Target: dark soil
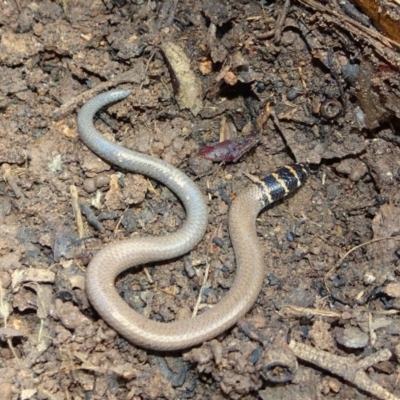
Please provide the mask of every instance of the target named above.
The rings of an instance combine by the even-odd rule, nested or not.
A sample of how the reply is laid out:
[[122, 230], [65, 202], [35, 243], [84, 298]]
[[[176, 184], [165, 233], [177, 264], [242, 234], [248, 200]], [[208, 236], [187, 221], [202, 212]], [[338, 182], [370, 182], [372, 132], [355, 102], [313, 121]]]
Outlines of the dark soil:
[[[0, 186], [0, 377], [1, 399], [318, 399], [322, 398], [359, 399], [376, 398], [325, 369], [298, 360], [284, 385], [265, 380], [265, 364], [269, 349], [280, 349], [283, 357], [290, 339], [348, 360], [359, 359], [388, 348], [394, 356], [366, 370], [370, 379], [399, 398], [400, 313], [400, 201], [399, 68], [382, 57], [366, 38], [335, 24], [310, 7], [294, 2], [281, 22], [283, 5], [246, 0], [227, 2], [216, 0], [169, 2], [111, 0], [41, 1], [9, 0], [0, 3], [0, 163], [2, 167]], [[207, 197], [210, 215], [208, 231], [201, 244], [185, 257], [124, 275], [116, 284], [125, 301], [150, 318], [166, 322], [190, 317], [202, 285], [207, 263], [210, 267], [199, 311], [216, 303], [229, 290], [235, 275], [235, 260], [228, 233], [227, 217], [230, 201], [251, 183], [244, 173], [260, 177], [288, 163], [310, 162], [312, 174], [299, 191], [260, 214], [256, 226], [265, 255], [265, 284], [256, 304], [241, 323], [218, 338], [193, 350], [174, 354], [157, 354], [137, 348], [108, 327], [99, 317], [86, 298], [84, 272], [93, 254], [109, 243], [136, 235], [163, 235], [180, 227], [186, 217], [183, 207], [169, 190], [149, 178], [123, 171], [99, 159], [79, 140], [76, 124], [76, 111], [86, 100], [103, 91], [116, 87], [133, 89], [133, 95], [99, 114], [96, 126], [109, 138], [129, 148], [166, 160], [191, 176]], [[159, 48], [171, 41], [186, 54], [202, 93], [194, 108], [176, 99], [179, 91], [185, 90], [185, 84], [177, 82], [167, 56]], [[235, 163], [213, 163], [197, 155], [201, 148], [226, 140], [241, 143], [248, 134], [256, 138]], [[83, 229], [77, 224], [72, 205], [75, 191], [83, 211]], [[390, 46], [395, 58], [400, 47]]]

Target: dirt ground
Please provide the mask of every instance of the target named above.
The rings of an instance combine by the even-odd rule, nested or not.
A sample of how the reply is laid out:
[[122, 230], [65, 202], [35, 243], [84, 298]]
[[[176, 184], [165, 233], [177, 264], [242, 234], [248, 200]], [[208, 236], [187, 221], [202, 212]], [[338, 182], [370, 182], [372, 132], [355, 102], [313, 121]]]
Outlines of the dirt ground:
[[[336, 1], [273, 2], [205, 0], [201, 1], [83, 0], [0, 1], [0, 224], [0, 377], [1, 399], [322, 399], [400, 399], [400, 129], [400, 46], [338, 6]], [[94, 254], [109, 243], [136, 235], [161, 235], [178, 229], [185, 219], [184, 209], [173, 193], [155, 181], [117, 168], [96, 157], [79, 139], [76, 124], [77, 109], [87, 100], [100, 92], [117, 87], [133, 89], [132, 96], [100, 113], [95, 125], [110, 139], [173, 164], [193, 178], [207, 198], [210, 216], [208, 230], [201, 244], [186, 256], [125, 274], [116, 283], [119, 293], [130, 305], [148, 317], [166, 322], [190, 317], [202, 288], [199, 312], [215, 304], [228, 292], [235, 275], [235, 260], [228, 233], [227, 218], [230, 201], [251, 182], [244, 174], [261, 177], [290, 162], [310, 162], [311, 175], [300, 190], [260, 214], [256, 226], [265, 256], [264, 287], [254, 307], [239, 324], [221, 336], [194, 349], [172, 354], [156, 353], [135, 347], [106, 325], [91, 306], [85, 294], [85, 268]], [[226, 156], [239, 159], [235, 162], [212, 162], [197, 154], [200, 149], [231, 139]], [[195, 79], [189, 88], [172, 58], [186, 59]], [[242, 150], [243, 138], [252, 142]], [[214, 157], [212, 148], [202, 152]]]

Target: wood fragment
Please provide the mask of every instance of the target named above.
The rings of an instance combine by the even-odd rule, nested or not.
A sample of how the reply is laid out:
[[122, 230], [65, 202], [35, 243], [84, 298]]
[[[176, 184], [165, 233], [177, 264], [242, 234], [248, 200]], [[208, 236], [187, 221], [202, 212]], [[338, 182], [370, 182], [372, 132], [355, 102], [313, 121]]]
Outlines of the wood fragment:
[[197, 314], [198, 311], [200, 307], [202, 297], [208, 278], [210, 266], [210, 264], [208, 261], [208, 256], [206, 259], [206, 268], [204, 274], [202, 285], [200, 289], [198, 297], [194, 308], [192, 314], [192, 318], [194, 318]]
[[363, 57], [361, 61], [359, 72], [356, 79], [356, 88], [355, 92], [360, 106], [364, 113], [364, 123], [367, 129], [371, 130], [379, 127], [381, 123], [388, 120], [390, 113], [384, 106], [382, 98], [379, 93], [373, 90], [372, 86], [374, 77], [376, 73], [375, 68], [372, 63]]
[[14, 290], [19, 288], [19, 286], [27, 282], [46, 283], [54, 283], [56, 276], [54, 272], [47, 269], [41, 268], [31, 268], [27, 269], [16, 269], [12, 274], [12, 289]]
[[342, 312], [313, 308], [307, 308], [291, 305], [284, 305], [278, 313], [282, 318], [293, 319], [301, 318], [322, 317], [329, 318], [340, 319], [342, 315]]
[[387, 0], [354, 0], [355, 2], [361, 9], [371, 20], [376, 27], [390, 38], [400, 44], [400, 4], [396, 4], [392, 3]]
[[279, 44], [281, 40], [282, 32], [284, 27], [284, 23], [286, 19], [287, 14], [288, 14], [291, 3], [291, 0], [285, 0], [280, 14], [277, 20], [275, 28], [274, 41], [275, 44]]
[[321, 18], [327, 22], [337, 27], [341, 30], [345, 28], [352, 34], [361, 38], [366, 42], [371, 45], [378, 54], [389, 63], [394, 66], [400, 69], [400, 58], [399, 53], [395, 51], [400, 49], [400, 44], [377, 31], [364, 26], [360, 23], [335, 10], [330, 7], [327, 7], [320, 3], [314, 0], [299, 0], [302, 4], [315, 10], [321, 12]]
[[363, 13], [358, 10], [349, 0], [338, 0], [338, 3], [342, 10], [349, 16], [359, 22], [365, 26], [370, 27], [371, 23], [367, 16]]
[[203, 95], [201, 83], [190, 67], [190, 61], [183, 50], [177, 45], [171, 42], [166, 42], [161, 45], [161, 49], [163, 53], [169, 69], [170, 73], [176, 101], [181, 109], [189, 109], [195, 117], [203, 108]]
[[118, 75], [111, 79], [99, 84], [93, 88], [85, 91], [79, 94], [60, 106], [53, 114], [54, 121], [60, 120], [66, 117], [74, 111], [77, 107], [93, 97], [104, 91], [119, 85], [123, 83], [136, 83], [138, 79], [136, 70], [132, 69]]
[[82, 218], [81, 209], [79, 203], [79, 197], [77, 189], [75, 185], [71, 185], [70, 188], [71, 198], [71, 202], [74, 214], [78, 232], [78, 236], [81, 240], [84, 236], [84, 227]]
[[155, 283], [154, 282], [147, 267], [145, 267], [144, 266], [143, 271], [145, 274], [147, 278], [149, 283], [151, 284]]
[[9, 339], [10, 338], [27, 336], [25, 333], [18, 329], [16, 329], [8, 327], [2, 327], [4, 328], [0, 328], [0, 338], [3, 340], [5, 338]]

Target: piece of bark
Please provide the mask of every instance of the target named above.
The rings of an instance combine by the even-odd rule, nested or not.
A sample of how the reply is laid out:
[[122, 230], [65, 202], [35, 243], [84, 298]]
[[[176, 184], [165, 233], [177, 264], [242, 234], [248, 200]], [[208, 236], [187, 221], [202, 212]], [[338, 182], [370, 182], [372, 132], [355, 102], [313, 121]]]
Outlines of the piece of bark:
[[162, 51], [167, 62], [168, 68], [170, 72], [172, 84], [176, 101], [181, 109], [189, 109], [195, 117], [203, 108], [203, 96], [201, 83], [190, 67], [190, 61], [183, 50], [177, 45], [171, 42], [167, 42], [161, 45]]

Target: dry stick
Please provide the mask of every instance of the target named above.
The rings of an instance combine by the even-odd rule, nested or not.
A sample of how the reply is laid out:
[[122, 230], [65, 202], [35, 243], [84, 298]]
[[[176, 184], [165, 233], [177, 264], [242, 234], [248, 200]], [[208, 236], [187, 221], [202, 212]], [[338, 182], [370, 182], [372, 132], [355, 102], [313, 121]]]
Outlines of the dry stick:
[[334, 270], [336, 270], [341, 264], [345, 258], [346, 258], [353, 252], [359, 248], [377, 242], [387, 240], [391, 240], [400, 241], [400, 238], [394, 237], [384, 237], [382, 238], [376, 238], [356, 246], [351, 249], [347, 252], [345, 254], [339, 261], [339, 262], [330, 269], [326, 274], [324, 278], [324, 281], [325, 285], [329, 292], [330, 292], [329, 286], [328, 285], [327, 280]]
[[39, 344], [42, 340], [43, 331], [44, 325], [44, 321], [41, 317], [40, 321], [40, 325], [38, 335], [38, 342]]
[[138, 93], [139, 103], [140, 105], [141, 103], [141, 93], [145, 80], [150, 64], [153, 58], [156, 53], [156, 51], [153, 51], [150, 55], [150, 56], [146, 64], [146, 67], [141, 81]]
[[330, 318], [339, 319], [342, 317], [343, 313], [344, 312], [327, 310], [315, 308], [308, 308], [300, 307], [292, 305], [285, 305], [277, 314], [283, 318], [291, 319], [295, 319], [303, 317], [309, 318], [314, 317]]
[[119, 229], [120, 225], [121, 224], [126, 212], [128, 211], [129, 207], [130, 206], [127, 206], [119, 219], [114, 230], [114, 235], [116, 235]]
[[84, 227], [83, 222], [80, 205], [79, 204], [79, 198], [77, 189], [75, 185], [71, 185], [70, 188], [71, 198], [71, 202], [74, 214], [78, 232], [78, 236], [81, 240], [84, 236]]
[[278, 18], [276, 23], [275, 28], [274, 42], [278, 44], [280, 43], [284, 22], [288, 13], [290, 5], [291, 5], [291, 0], [285, 0], [285, 2], [282, 8], [282, 10]]
[[153, 284], [154, 282], [147, 267], [145, 267], [144, 266], [143, 271], [145, 274], [150, 284]]
[[14, 0], [17, 6], [19, 12], [21, 13], [22, 12], [21, 7], [18, 0]]
[[[284, 305], [277, 314], [283, 318], [290, 319], [297, 319], [302, 317], [309, 318], [314, 317], [329, 318], [340, 319], [343, 315], [343, 311], [334, 311], [316, 308], [307, 308], [291, 305]], [[369, 314], [374, 315], [392, 315], [399, 314], [400, 310], [392, 309], [391, 310], [375, 311], [368, 311]]]
[[193, 310], [192, 317], [194, 317], [196, 316], [200, 305], [203, 292], [208, 279], [209, 271], [210, 267], [210, 263], [208, 261], [209, 254], [207, 254], [206, 257], [206, 267], [205, 271], [202, 285], [199, 292], [198, 298], [196, 302], [195, 306]]
[[361, 33], [367, 37], [372, 37], [379, 41], [386, 46], [400, 48], [400, 44], [394, 40], [387, 37], [379, 32], [365, 26], [361, 24], [355, 20], [346, 16], [346, 15], [335, 10], [322, 5], [314, 0], [300, 0], [300, 2], [313, 8], [323, 13], [332, 15], [338, 19], [338, 21], [331, 21], [339, 23], [340, 21], [340, 26], [343, 26], [343, 22], [347, 23], [358, 29]]
[[[206, 258], [206, 267], [203, 280], [202, 285], [199, 292], [198, 298], [195, 305], [194, 310], [193, 308], [192, 318], [196, 316], [201, 303], [202, 294], [203, 294], [208, 278], [210, 266], [209, 259], [209, 255], [210, 253], [211, 252], [207, 251]], [[217, 235], [221, 226], [221, 223], [218, 228], [215, 229], [213, 236]]]
[[292, 340], [289, 344], [289, 346], [297, 357], [342, 378], [356, 386], [359, 389], [367, 392], [382, 400], [400, 400], [400, 399], [369, 378], [364, 370], [380, 362], [387, 361], [391, 356], [391, 352], [387, 349], [380, 350], [375, 353], [360, 360], [349, 360], [348, 357], [344, 357], [333, 355], [325, 351], [314, 348], [301, 343], [296, 342]]
[[[322, 13], [322, 18], [329, 22], [330, 22], [343, 29], [343, 24], [347, 22], [349, 31], [356, 35], [358, 34], [362, 37], [374, 48], [377, 53], [390, 63], [400, 68], [400, 58], [396, 52], [391, 49], [395, 48], [399, 49], [400, 45], [395, 41], [383, 35], [378, 32], [366, 27], [354, 20], [330, 8], [324, 6], [313, 0], [299, 0], [303, 5], [308, 6]], [[387, 46], [382, 49], [380, 45]], [[354, 30], [355, 27], [358, 31]]]
[[178, 4], [178, 0], [173, 0], [172, 2], [172, 6], [170, 10], [168, 18], [166, 23], [165, 26], [168, 27], [172, 26], [175, 15], [177, 10]]
[[137, 78], [136, 74], [131, 70], [129, 70], [105, 82], [99, 84], [93, 88], [89, 90], [83, 92], [68, 101], [62, 105], [53, 113], [53, 118], [57, 121], [67, 116], [71, 113], [81, 104], [103, 91], [116, 86], [120, 84], [125, 83], [137, 82]]

